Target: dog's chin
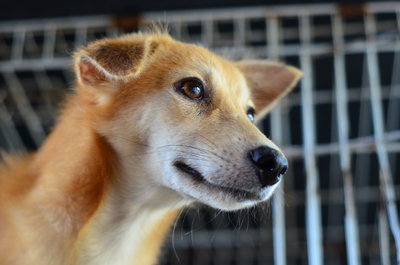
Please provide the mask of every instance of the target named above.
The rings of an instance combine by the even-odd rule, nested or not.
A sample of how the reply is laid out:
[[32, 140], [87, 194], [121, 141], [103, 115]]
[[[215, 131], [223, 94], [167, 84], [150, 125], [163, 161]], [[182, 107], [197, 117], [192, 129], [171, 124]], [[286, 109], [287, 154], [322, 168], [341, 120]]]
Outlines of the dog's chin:
[[270, 198], [278, 184], [256, 191], [249, 191], [234, 187], [228, 187], [209, 182], [200, 172], [183, 162], [178, 161], [174, 163], [174, 165], [178, 172], [180, 178], [181, 187], [180, 185], [179, 192], [186, 198], [200, 202], [212, 207], [215, 208], [227, 211], [231, 211], [251, 207]]

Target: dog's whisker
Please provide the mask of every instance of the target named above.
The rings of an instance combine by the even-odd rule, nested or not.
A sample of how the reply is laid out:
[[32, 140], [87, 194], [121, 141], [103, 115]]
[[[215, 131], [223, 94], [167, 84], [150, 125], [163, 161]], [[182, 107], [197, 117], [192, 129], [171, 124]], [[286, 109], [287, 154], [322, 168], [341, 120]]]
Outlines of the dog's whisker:
[[248, 211], [246, 211], [246, 215], [245, 216], [247, 221], [246, 224], [246, 231], [249, 231], [250, 221], [250, 215]]
[[174, 223], [172, 231], [171, 241], [172, 245], [173, 251], [174, 254], [177, 259], [178, 263], [181, 263], [179, 256], [177, 253], [175, 243], [175, 234], [177, 223], [181, 220], [181, 216], [182, 214], [185, 210], [185, 208], [183, 208], [179, 211], [178, 215], [175, 220]]
[[194, 242], [194, 234], [193, 236], [194, 230], [193, 228], [194, 226], [196, 216], [192, 219], [190, 232], [191, 242], [193, 246]]
[[203, 135], [199, 133], [194, 134], [197, 135], [201, 138], [205, 140], [206, 141], [202, 141], [210, 147], [217, 149], [218, 149], [218, 146], [212, 141]]
[[202, 152], [210, 154], [214, 156], [223, 160], [223, 161], [227, 161], [226, 158], [218, 154], [217, 153], [210, 150], [194, 146], [190, 145], [181, 144], [178, 144], [174, 145], [166, 145], [159, 148], [172, 147], [178, 147], [194, 149]]
[[[180, 151], [175, 153], [181, 154], [186, 156], [190, 156], [190, 158], [194, 158], [198, 161], [207, 162], [213, 162], [212, 157], [208, 156], [204, 154], [192, 153], [190, 152]], [[128, 154], [122, 157], [130, 158], [128, 157], [141, 157], [146, 155], [150, 155], [158, 153], [161, 153], [162, 155], [162, 152], [158, 152], [154, 151], [156, 152], [152, 152], [136, 153]], [[157, 160], [162, 161], [169, 161], [171, 160], [167, 157], [163, 158], [160, 158]]]
[[172, 150], [153, 150], [156, 149], [175, 148], [179, 147], [180, 148], [188, 148], [197, 150], [201, 152], [202, 153], [193, 153], [185, 150], [173, 149], [173, 150], [181, 153], [185, 153], [193, 157], [194, 156], [200, 157], [201, 156], [208, 158], [212, 158], [209, 156], [211, 155], [220, 159], [225, 162], [226, 162], [230, 163], [231, 161], [213, 151], [206, 149], [193, 146], [189, 145], [178, 144], [176, 145], [166, 145], [159, 147], [152, 147], [148, 145], [144, 144], [141, 145], [145, 146], [150, 147], [152, 150], [145, 152], [140, 153], [136, 152], [135, 151], [133, 155], [128, 155], [125, 157], [129, 157], [148, 155], [157, 153], [168, 152]]

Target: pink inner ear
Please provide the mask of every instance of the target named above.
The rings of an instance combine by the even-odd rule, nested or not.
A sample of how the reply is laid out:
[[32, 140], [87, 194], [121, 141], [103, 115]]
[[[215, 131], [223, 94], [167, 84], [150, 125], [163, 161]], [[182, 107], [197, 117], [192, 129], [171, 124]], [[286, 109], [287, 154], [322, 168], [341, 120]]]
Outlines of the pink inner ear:
[[105, 74], [85, 58], [81, 58], [79, 62], [79, 66], [80, 76], [81, 82], [85, 85], [95, 86], [107, 81]]

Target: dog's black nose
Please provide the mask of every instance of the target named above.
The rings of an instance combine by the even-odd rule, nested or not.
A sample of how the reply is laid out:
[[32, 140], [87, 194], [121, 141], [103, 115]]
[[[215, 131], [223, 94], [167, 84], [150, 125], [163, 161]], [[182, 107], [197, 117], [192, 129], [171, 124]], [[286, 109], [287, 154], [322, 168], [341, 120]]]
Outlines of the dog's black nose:
[[266, 146], [262, 146], [257, 148], [250, 151], [249, 156], [250, 159], [256, 167], [257, 172], [262, 187], [270, 186], [278, 182], [281, 175], [285, 174], [288, 168], [288, 162], [286, 158], [278, 151], [274, 149], [270, 148]]

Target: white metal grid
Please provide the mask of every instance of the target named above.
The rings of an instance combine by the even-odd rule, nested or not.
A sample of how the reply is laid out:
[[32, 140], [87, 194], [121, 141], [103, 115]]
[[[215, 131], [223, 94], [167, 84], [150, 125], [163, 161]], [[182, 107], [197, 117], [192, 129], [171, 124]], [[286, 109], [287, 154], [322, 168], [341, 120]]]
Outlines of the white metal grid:
[[[312, 264], [400, 264], [399, 250], [400, 244], [398, 209], [400, 162], [400, 2], [386, 2], [347, 7], [339, 7], [331, 4], [276, 7], [260, 7], [145, 14], [138, 25], [139, 29], [152, 22], [167, 21], [172, 35], [184, 41], [198, 42], [221, 54], [227, 54], [233, 58], [253, 57], [279, 59], [298, 66], [303, 70], [304, 76], [298, 89], [279, 105], [262, 125], [266, 133], [283, 148], [291, 163], [291, 169], [285, 178], [284, 191], [276, 193], [272, 209], [272, 224], [268, 205], [234, 214], [217, 212], [210, 209], [184, 211], [175, 225], [161, 264]], [[73, 50], [88, 41], [105, 36], [113, 36], [134, 29], [128, 18], [128, 27], [120, 28], [121, 23], [107, 16], [4, 22], [0, 24], [0, 148], [11, 151], [33, 149], [41, 143], [53, 124], [58, 102], [72, 81], [70, 55]]]

